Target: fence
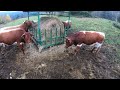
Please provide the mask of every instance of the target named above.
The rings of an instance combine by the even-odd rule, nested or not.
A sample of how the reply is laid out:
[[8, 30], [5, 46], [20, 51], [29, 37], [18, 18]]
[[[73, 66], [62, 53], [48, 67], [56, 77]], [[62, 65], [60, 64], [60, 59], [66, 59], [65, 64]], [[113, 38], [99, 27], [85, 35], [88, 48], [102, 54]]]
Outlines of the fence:
[[[48, 31], [44, 30], [43, 32], [43, 29], [41, 33], [40, 26], [40, 15], [44, 15], [39, 13], [41, 12], [38, 12], [38, 25], [37, 29], [33, 28], [35, 29], [30, 30], [33, 34], [36, 42], [37, 42], [38, 45], [43, 46], [43, 48], [46, 48], [61, 44], [65, 43], [64, 42], [64, 39], [67, 34], [67, 32], [71, 29], [65, 28], [64, 27], [64, 32], [61, 31], [61, 27], [60, 29], [56, 28], [54, 29], [56, 30], [52, 30], [52, 29]], [[69, 13], [68, 19], [70, 20], [70, 15]], [[30, 19], [29, 16], [29, 12], [28, 15], [28, 19]], [[48, 14], [43, 14], [46, 15], [50, 15]]]

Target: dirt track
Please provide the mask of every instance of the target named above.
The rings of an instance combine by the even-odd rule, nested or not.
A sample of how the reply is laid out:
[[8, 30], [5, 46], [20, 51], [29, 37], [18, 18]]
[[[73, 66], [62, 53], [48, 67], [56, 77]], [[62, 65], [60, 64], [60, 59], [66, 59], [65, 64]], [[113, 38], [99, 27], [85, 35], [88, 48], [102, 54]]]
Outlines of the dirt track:
[[95, 54], [90, 53], [89, 48], [87, 49], [85, 48], [81, 49], [80, 53], [76, 56], [75, 56], [71, 53], [73, 53], [72, 49], [69, 53], [65, 53], [64, 50], [64, 45], [60, 45], [59, 47], [56, 46], [49, 49], [40, 53], [35, 50], [37, 49], [31, 48], [26, 48], [26, 55], [24, 56], [17, 46], [10, 46], [5, 48], [7, 49], [2, 48], [2, 49], [4, 53], [2, 56], [0, 52], [0, 78], [2, 79], [6, 79], [11, 78], [16, 79], [112, 79], [116, 78], [119, 79], [120, 77], [120, 65], [118, 62], [117, 64], [116, 56], [117, 56], [115, 48], [112, 46], [107, 45], [103, 45], [103, 46], [98, 56], [93, 55]]

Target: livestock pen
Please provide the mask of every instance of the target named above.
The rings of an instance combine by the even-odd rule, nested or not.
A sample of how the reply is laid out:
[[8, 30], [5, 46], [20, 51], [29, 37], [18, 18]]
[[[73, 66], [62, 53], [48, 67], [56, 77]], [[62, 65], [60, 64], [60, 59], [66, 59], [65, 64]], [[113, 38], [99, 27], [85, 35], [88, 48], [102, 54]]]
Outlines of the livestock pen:
[[[55, 16], [54, 11], [51, 16], [50, 13], [46, 14], [41, 14], [41, 12], [38, 12], [37, 18], [38, 16], [38, 22], [37, 20], [38, 25], [37, 28], [32, 28], [30, 31], [33, 33], [34, 37], [34, 41], [35, 41], [37, 45], [42, 46], [44, 47], [42, 48], [46, 48], [61, 44], [65, 43], [64, 42], [64, 39], [68, 32], [69, 30], [70, 32], [71, 28], [63, 27], [65, 26], [61, 24], [63, 24], [61, 20], [60, 20], [56, 17]], [[70, 21], [70, 12], [63, 12], [69, 14], [65, 17], [68, 17], [68, 21]], [[28, 20], [30, 20], [29, 13], [28, 11]], [[48, 28], [46, 30], [47, 24], [49, 24]], [[43, 15], [50, 15], [48, 16], [44, 16], [43, 18]]]

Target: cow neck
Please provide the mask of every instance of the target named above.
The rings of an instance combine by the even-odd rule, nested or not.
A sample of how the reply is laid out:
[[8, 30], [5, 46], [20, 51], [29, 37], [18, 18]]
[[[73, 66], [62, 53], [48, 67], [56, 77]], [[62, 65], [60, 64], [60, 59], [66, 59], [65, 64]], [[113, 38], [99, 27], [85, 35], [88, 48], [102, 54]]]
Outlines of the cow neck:
[[23, 23], [21, 26], [21, 28], [25, 29], [25, 31], [28, 31], [28, 27]]
[[79, 33], [75, 33], [74, 36], [74, 43], [76, 46], [79, 42]]

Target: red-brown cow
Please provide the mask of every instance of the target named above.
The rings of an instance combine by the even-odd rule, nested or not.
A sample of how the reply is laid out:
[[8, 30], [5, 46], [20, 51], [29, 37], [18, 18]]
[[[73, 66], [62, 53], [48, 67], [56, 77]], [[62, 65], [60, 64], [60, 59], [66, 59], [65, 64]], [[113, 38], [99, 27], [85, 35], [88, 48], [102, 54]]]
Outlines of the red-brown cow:
[[[27, 20], [24, 22], [24, 23], [19, 25], [7, 27], [1, 28], [0, 31], [11, 30], [17, 29], [16, 30], [18, 29], [18, 31], [21, 27], [21, 30], [26, 30], [24, 31], [28, 32], [28, 29], [34, 27], [38, 26], [36, 25], [38, 24], [33, 21]], [[20, 40], [25, 43], [24, 39]], [[3, 44], [4, 47], [7, 45]]]
[[103, 32], [91, 31], [81, 31], [77, 32], [66, 37], [66, 44], [65, 48], [67, 48], [73, 45], [77, 46], [75, 50], [75, 52], [78, 52], [80, 48], [82, 45], [82, 44], [91, 45], [93, 44], [94, 45], [94, 49], [93, 47], [92, 52], [96, 49], [96, 53], [99, 51], [102, 45], [105, 38], [105, 34]]
[[24, 22], [24, 23], [19, 25], [7, 27], [1, 28], [0, 31], [3, 30], [7, 30], [19, 28], [24, 29], [27, 33], [28, 31], [28, 29], [34, 27], [38, 26], [36, 25], [38, 24], [33, 21], [27, 20]]
[[71, 28], [72, 23], [71, 20], [69, 20], [61, 22], [64, 24], [64, 28]]
[[31, 39], [31, 33], [27, 32], [24, 30], [20, 28], [18, 29], [14, 29], [2, 31], [0, 31], [0, 43], [5, 43], [3, 44], [11, 45], [16, 42], [17, 42], [18, 45], [23, 52], [23, 54], [25, 54], [24, 51], [23, 47], [23, 43], [21, 43], [21, 39], [24, 39], [25, 43], [30, 43]]

